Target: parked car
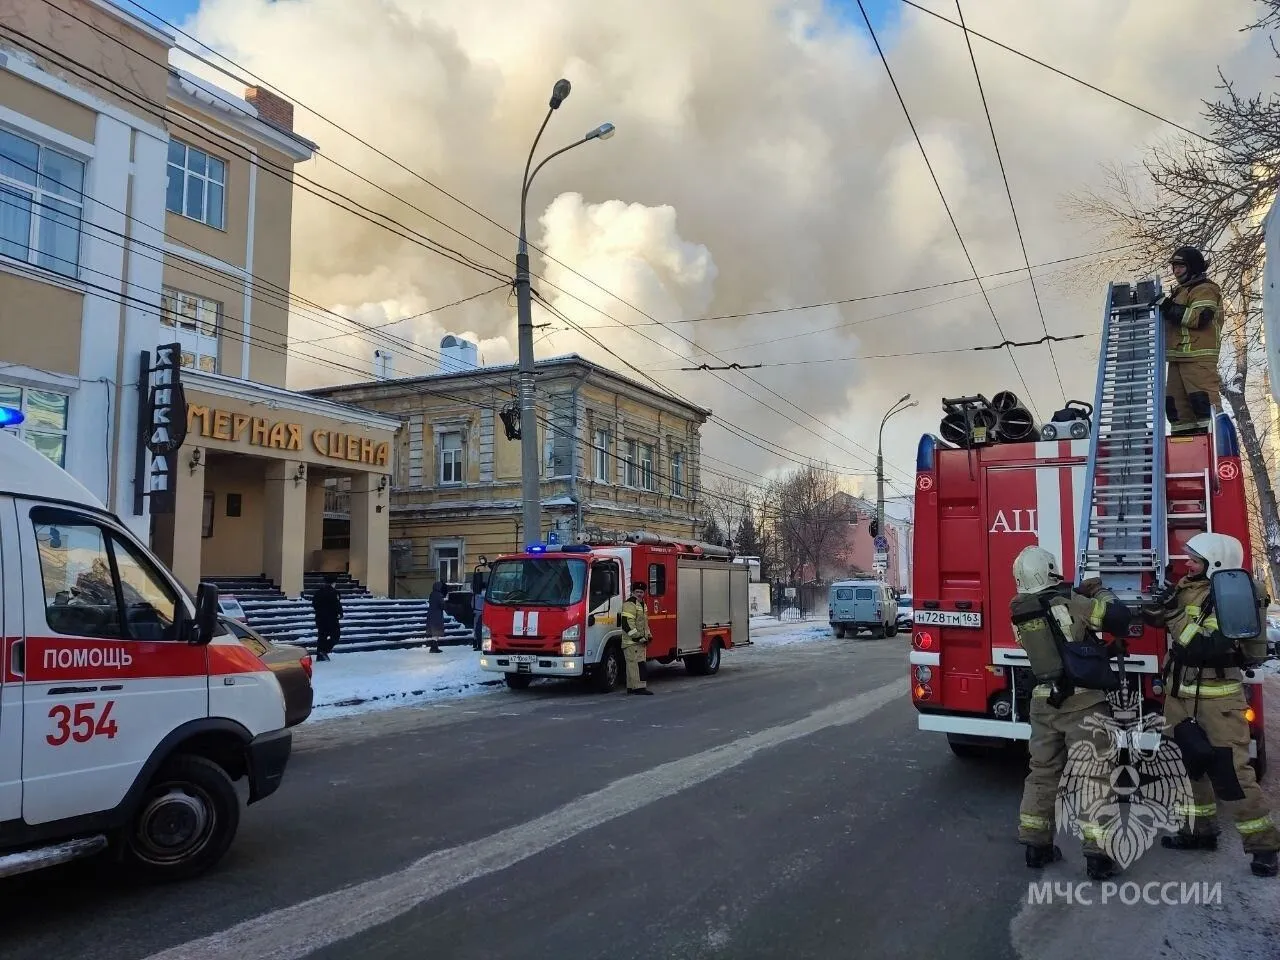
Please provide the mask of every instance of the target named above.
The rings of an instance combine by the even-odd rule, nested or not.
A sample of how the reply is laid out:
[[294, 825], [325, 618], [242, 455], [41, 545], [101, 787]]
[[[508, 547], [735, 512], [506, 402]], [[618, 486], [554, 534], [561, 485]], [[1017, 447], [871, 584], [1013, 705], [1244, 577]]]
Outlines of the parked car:
[[1273, 614], [1266, 617], [1266, 626], [1267, 648], [1268, 654], [1272, 656], [1280, 656], [1280, 615]]
[[305, 648], [290, 644], [273, 643], [243, 623], [224, 616], [221, 619], [225, 626], [275, 674], [284, 695], [285, 703], [286, 728], [305, 722], [312, 710], [313, 702], [312, 672], [313, 668], [311, 655]]
[[900, 630], [912, 631], [913, 625], [913, 599], [911, 595], [904, 594], [898, 597], [897, 602], [897, 625]]
[[247, 623], [247, 615], [237, 598], [233, 595], [224, 595], [220, 594], [218, 600], [220, 613], [226, 618], [243, 624]]
[[897, 632], [897, 607], [889, 587], [884, 583], [873, 580], [836, 581], [829, 588], [829, 621], [836, 638], [855, 637], [859, 630], [868, 630], [877, 637], [894, 637]]

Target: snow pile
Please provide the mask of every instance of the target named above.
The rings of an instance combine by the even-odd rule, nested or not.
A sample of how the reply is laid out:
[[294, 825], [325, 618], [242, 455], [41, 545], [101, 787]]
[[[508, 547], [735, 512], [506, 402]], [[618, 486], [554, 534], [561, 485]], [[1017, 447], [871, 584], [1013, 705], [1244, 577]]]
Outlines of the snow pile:
[[824, 623], [813, 623], [802, 625], [784, 623], [780, 624], [773, 620], [773, 628], [759, 626], [753, 622], [751, 626], [751, 638], [753, 645], [761, 647], [771, 647], [813, 642], [825, 639], [833, 639], [830, 627]]
[[382, 709], [475, 695], [502, 683], [501, 675], [482, 671], [478, 665], [479, 654], [467, 646], [441, 647], [442, 653], [430, 653], [426, 647], [409, 649], [334, 654], [329, 662], [314, 662], [313, 680], [314, 698], [313, 719], [325, 719]]

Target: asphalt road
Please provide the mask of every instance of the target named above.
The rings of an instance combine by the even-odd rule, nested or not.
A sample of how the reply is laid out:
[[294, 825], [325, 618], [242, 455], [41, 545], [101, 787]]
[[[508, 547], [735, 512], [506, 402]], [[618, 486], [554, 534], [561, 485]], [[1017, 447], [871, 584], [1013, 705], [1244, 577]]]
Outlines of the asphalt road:
[[[301, 728], [284, 786], [274, 797], [245, 812], [236, 844], [214, 874], [184, 885], [156, 888], [125, 885], [104, 865], [78, 865], [0, 883], [0, 958], [111, 960], [273, 960], [577, 958], [946, 958], [950, 960], [1019, 960], [1044, 953], [1026, 940], [1027, 873], [1013, 835], [1023, 769], [1019, 763], [954, 759], [941, 737], [917, 732], [906, 689], [905, 638], [837, 641], [732, 651], [716, 678], [690, 678], [679, 666], [650, 671], [655, 697], [600, 696], [566, 684], [538, 685], [522, 694], [505, 691], [429, 708], [407, 708]], [[1083, 917], [1056, 912], [1057, 940], [1083, 949], [1097, 933]], [[1068, 862], [1058, 879], [1083, 879], [1078, 846], [1067, 841]], [[1215, 855], [1238, 872], [1244, 863], [1237, 850]]]

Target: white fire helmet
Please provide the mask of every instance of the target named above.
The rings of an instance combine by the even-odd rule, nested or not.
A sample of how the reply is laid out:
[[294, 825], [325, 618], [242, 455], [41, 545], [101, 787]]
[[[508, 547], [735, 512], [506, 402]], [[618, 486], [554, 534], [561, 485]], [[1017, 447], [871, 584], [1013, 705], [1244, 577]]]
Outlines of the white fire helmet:
[[1207, 565], [1206, 575], [1210, 575], [1221, 570], [1235, 570], [1242, 569], [1244, 554], [1243, 546], [1237, 538], [1224, 534], [1207, 532], [1198, 534], [1190, 539], [1187, 544], [1187, 553], [1205, 561]]
[[1014, 561], [1013, 568], [1017, 589], [1020, 593], [1035, 593], [1045, 589], [1062, 580], [1061, 573], [1056, 557], [1041, 546], [1033, 545], [1023, 549]]

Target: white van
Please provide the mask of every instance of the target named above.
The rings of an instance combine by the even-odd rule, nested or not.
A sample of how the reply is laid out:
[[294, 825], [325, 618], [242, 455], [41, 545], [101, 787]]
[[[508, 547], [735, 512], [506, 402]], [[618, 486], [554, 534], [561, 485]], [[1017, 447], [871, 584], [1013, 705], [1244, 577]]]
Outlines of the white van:
[[[269, 668], [218, 623], [218, 590], [202, 583], [194, 600], [142, 544], [80, 483], [14, 435], [0, 431], [0, 741], [0, 878], [111, 849], [129, 866], [152, 878], [175, 879], [197, 875], [215, 864], [232, 844], [241, 811], [233, 781], [247, 777], [250, 805], [270, 795], [279, 787], [292, 748], [281, 688]], [[11, 424], [21, 415], [2, 409]]]

